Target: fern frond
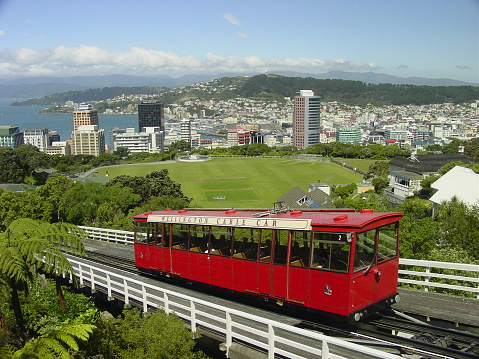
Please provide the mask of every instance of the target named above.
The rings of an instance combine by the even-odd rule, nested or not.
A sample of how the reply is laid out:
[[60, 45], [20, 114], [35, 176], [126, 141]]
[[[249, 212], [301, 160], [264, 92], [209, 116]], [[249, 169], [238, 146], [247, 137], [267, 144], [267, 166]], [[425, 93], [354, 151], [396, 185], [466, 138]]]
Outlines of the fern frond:
[[86, 237], [86, 232], [74, 225], [69, 223], [60, 222], [52, 224], [41, 224], [34, 233], [35, 237], [48, 239], [54, 245], [66, 252], [78, 254], [84, 254], [85, 250], [81, 238]]
[[6, 344], [1, 347], [0, 348], [0, 358], [12, 358], [16, 350], [16, 349], [13, 345], [7, 344]]
[[[65, 358], [69, 358], [71, 357], [67, 348], [60, 342], [56, 338], [46, 337], [41, 337], [36, 340], [38, 350], [41, 350], [47, 352], [54, 353], [56, 357]], [[75, 350], [79, 350], [74, 348], [73, 348]], [[39, 357], [42, 358], [42, 356]]]
[[19, 236], [17, 235], [30, 237], [32, 232], [33, 233], [36, 229], [39, 223], [35, 221], [35, 220], [27, 218], [21, 218], [11, 222], [7, 229], [8, 233], [16, 237]]
[[52, 243], [45, 239], [33, 238], [29, 238], [27, 239], [23, 239], [19, 248], [20, 253], [25, 257], [27, 262], [31, 263], [37, 261], [39, 256], [41, 256], [44, 251], [52, 247]]
[[[59, 357], [59, 351], [54, 349], [59, 345], [58, 341], [55, 345], [51, 339], [47, 338], [40, 337], [32, 340], [25, 344], [23, 348], [16, 351], [11, 359], [24, 359], [28, 358], [49, 359], [55, 359]], [[60, 351], [62, 352], [66, 350], [60, 345]], [[68, 351], [67, 353], [68, 357], [60, 356], [62, 358], [69, 358]]]
[[70, 350], [77, 351], [79, 347], [77, 340], [87, 340], [96, 327], [90, 324], [66, 324], [51, 330], [40, 337], [32, 340], [26, 344], [23, 348], [18, 351], [11, 357], [17, 359], [31, 358], [52, 359], [58, 358], [67, 359], [71, 359]]
[[28, 267], [17, 247], [4, 247], [0, 249], [0, 272], [4, 277], [18, 281], [21, 280], [27, 280], [29, 277], [29, 272]]

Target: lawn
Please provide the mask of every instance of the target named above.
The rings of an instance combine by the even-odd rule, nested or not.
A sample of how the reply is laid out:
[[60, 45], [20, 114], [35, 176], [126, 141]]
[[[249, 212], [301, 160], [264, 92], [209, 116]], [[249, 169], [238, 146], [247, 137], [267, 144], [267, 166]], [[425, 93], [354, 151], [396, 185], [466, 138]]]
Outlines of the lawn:
[[[267, 208], [282, 195], [296, 185], [307, 192], [309, 183], [347, 184], [362, 181], [362, 176], [356, 174], [333, 163], [312, 162], [286, 158], [214, 158], [205, 162], [181, 162], [150, 164], [140, 164], [99, 168], [98, 176], [105, 175], [106, 170], [111, 178], [120, 175], [143, 176], [154, 171], [166, 168], [169, 172], [171, 178], [180, 184], [185, 195], [193, 199], [191, 205], [207, 208]], [[213, 197], [225, 197], [225, 199], [217, 199]]]

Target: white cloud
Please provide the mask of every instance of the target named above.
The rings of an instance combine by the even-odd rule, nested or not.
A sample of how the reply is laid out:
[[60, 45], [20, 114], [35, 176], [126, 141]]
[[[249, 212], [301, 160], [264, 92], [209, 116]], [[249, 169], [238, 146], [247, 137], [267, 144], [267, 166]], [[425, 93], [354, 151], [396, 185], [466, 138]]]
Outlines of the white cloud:
[[4, 30], [0, 30], [0, 36], [5, 35], [5, 31]]
[[180, 76], [186, 74], [213, 74], [223, 72], [234, 72], [243, 73], [275, 71], [292, 71], [313, 73], [324, 72], [332, 70], [357, 71], [371, 71], [379, 68], [376, 64], [342, 59], [332, 60], [301, 58], [267, 59], [255, 56], [243, 57], [225, 57], [212, 53], [207, 53], [204, 58], [198, 58], [191, 55], [184, 56], [169, 52], [133, 47], [124, 52], [109, 51], [93, 46], [82, 45], [78, 47], [59, 46], [55, 48], [40, 51], [26, 48], [18, 49], [5, 49], [0, 52], [0, 77], [39, 76], [63, 76], [125, 74], [145, 76], [163, 75]]
[[456, 65], [456, 68], [460, 70], [472, 70], [473, 68], [471, 66], [465, 65], [464, 66], [460, 65]]
[[238, 32], [236, 33], [237, 37], [242, 38], [246, 38], [248, 37], [247, 34], [240, 32]]
[[241, 25], [241, 24], [237, 18], [233, 15], [230, 13], [225, 13], [223, 16], [223, 18], [230, 22], [231, 24], [236, 25]]

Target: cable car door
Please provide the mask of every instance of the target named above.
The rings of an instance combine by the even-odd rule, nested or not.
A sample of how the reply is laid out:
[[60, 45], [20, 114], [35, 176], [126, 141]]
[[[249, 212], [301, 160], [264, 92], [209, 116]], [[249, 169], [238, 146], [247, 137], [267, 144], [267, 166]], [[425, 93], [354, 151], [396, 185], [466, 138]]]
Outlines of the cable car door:
[[371, 230], [356, 234], [354, 258], [354, 266], [351, 287], [351, 306], [352, 304], [351, 312], [369, 305], [373, 302], [374, 297], [373, 293], [378, 283], [377, 279], [378, 279], [376, 268], [377, 253], [376, 240], [376, 229]]

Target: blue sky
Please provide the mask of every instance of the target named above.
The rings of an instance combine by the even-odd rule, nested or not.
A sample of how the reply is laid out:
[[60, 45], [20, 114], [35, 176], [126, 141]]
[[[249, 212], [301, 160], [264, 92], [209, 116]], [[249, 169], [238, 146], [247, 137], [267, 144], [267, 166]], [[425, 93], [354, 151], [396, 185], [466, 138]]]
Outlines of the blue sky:
[[114, 74], [180, 76], [186, 74], [198, 73], [298, 71], [308, 73], [322, 73], [333, 70], [366, 72], [371, 71], [405, 77], [447, 78], [471, 82], [479, 82], [479, 0], [220, 0], [77, 0], [0, 0], [0, 77], [101, 75]]

